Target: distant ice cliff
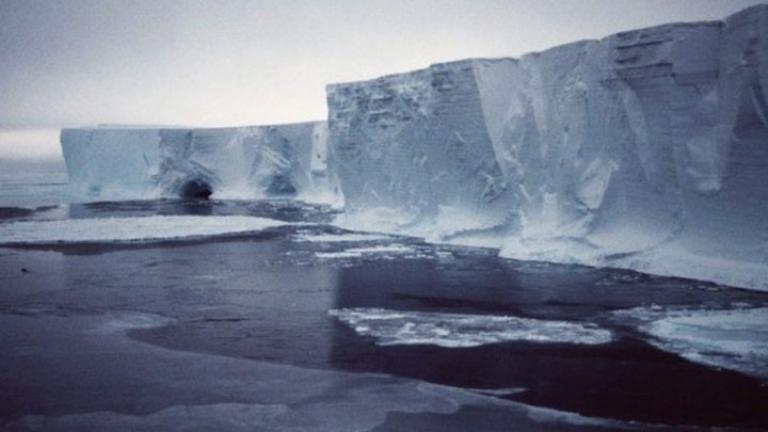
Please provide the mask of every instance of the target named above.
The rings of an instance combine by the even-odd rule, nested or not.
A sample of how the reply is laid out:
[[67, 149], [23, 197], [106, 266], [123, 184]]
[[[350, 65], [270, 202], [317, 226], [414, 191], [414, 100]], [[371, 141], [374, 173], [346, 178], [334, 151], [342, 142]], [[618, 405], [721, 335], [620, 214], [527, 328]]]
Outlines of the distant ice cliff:
[[327, 169], [327, 122], [308, 122], [298, 124], [204, 129], [176, 128], [161, 129], [153, 128], [104, 127], [65, 129], [61, 132], [61, 144], [69, 175], [72, 192], [78, 199], [132, 199], [186, 196], [199, 197], [214, 194], [218, 198], [250, 199], [272, 197], [296, 197], [309, 201], [334, 201], [337, 195], [334, 181]]

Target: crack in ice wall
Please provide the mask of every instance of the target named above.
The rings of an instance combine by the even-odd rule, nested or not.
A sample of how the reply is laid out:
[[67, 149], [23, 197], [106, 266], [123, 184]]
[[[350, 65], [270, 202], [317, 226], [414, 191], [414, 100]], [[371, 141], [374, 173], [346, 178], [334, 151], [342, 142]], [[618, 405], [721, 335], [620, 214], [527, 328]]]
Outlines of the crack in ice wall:
[[471, 60], [435, 65], [423, 70], [361, 82], [328, 86], [330, 141], [347, 207], [344, 223], [350, 227], [392, 230], [439, 240], [496, 245], [509, 257], [584, 263], [710, 280], [739, 286], [768, 289], [768, 112], [765, 91], [768, 81], [768, 6], [757, 6], [718, 22], [668, 25], [620, 33], [598, 41], [578, 42], [515, 59]]

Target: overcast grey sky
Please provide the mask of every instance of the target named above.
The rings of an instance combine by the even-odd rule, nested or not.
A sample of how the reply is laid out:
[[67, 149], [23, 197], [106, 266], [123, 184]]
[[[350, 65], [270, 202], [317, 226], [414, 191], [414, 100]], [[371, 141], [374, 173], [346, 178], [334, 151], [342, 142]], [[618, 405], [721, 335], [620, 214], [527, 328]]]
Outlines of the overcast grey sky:
[[601, 37], [617, 31], [673, 21], [717, 19], [760, 1], [742, 0], [429, 0], [306, 1], [290, 0], [213, 1], [157, 0], [0, 0], [0, 128], [54, 128], [66, 125], [116, 123], [211, 125], [263, 124], [325, 118], [326, 113], [324, 87], [327, 83], [371, 78], [383, 74], [419, 68], [434, 62], [470, 57], [514, 56], [579, 39]]

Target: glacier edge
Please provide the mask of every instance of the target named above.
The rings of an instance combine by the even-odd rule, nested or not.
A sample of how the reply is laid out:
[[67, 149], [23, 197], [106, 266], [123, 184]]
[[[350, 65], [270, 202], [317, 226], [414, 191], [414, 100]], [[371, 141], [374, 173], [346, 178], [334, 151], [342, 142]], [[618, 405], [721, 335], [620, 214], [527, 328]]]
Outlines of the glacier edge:
[[322, 121], [268, 126], [253, 126], [222, 128], [159, 128], [91, 127], [63, 129], [61, 133], [61, 145], [70, 181], [70, 192], [75, 200], [149, 199], [153, 198], [209, 196], [226, 199], [253, 199], [273, 197], [287, 197], [312, 202], [341, 205], [341, 199], [333, 174], [328, 171], [327, 123]]
[[619, 33], [600, 40], [581, 41], [513, 59], [473, 59], [433, 65], [425, 69], [366, 81], [328, 85], [330, 140], [347, 206], [342, 222], [348, 228], [394, 231], [440, 241], [497, 247], [505, 257], [624, 268], [662, 275], [685, 277], [768, 291], [768, 189], [768, 128], [764, 85], [768, 83], [768, 5], [749, 8], [719, 22], [672, 24]]
[[212, 193], [214, 198], [254, 199], [278, 196], [345, 207], [338, 223], [346, 228], [414, 235], [431, 241], [495, 247], [505, 257], [631, 269], [654, 274], [685, 277], [752, 289], [768, 289], [768, 5], [750, 7], [721, 21], [671, 24], [623, 32], [601, 39], [576, 42], [516, 58], [459, 60], [370, 80], [327, 85], [328, 120], [320, 122], [232, 128], [135, 128], [103, 127], [62, 130], [61, 142], [74, 196], [84, 200], [153, 198]]

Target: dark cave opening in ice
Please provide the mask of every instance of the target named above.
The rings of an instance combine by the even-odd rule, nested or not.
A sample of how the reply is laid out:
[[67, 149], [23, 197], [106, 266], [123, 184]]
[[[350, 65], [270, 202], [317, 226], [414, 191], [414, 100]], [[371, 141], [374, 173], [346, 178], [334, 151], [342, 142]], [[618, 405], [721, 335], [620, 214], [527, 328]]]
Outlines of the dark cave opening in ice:
[[213, 193], [212, 187], [206, 181], [198, 179], [194, 179], [186, 182], [182, 187], [180, 193], [181, 198], [208, 200]]

